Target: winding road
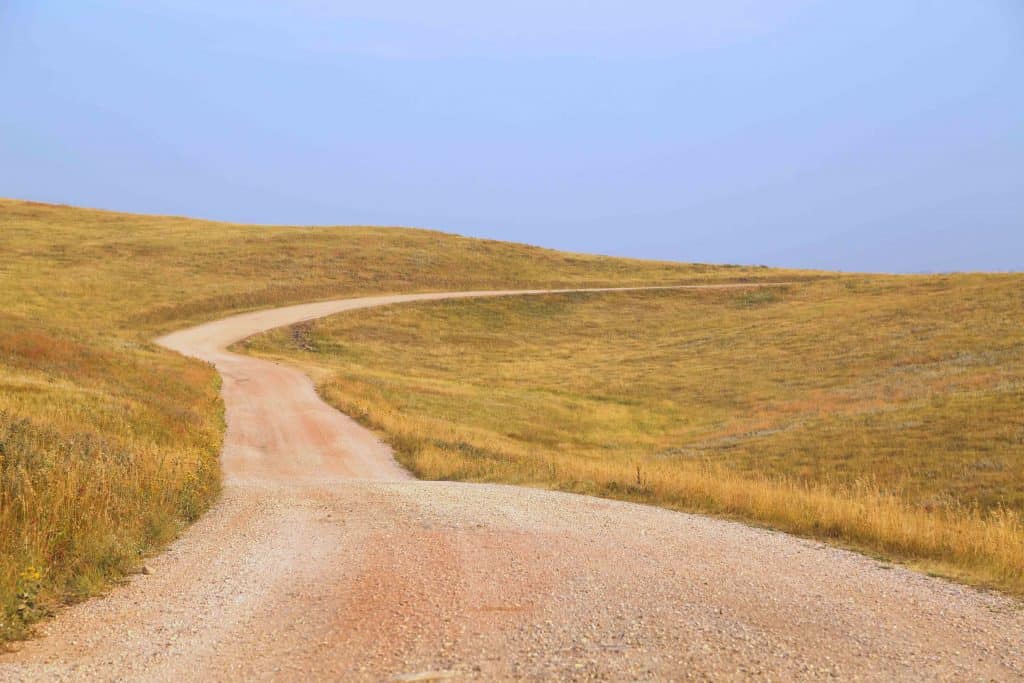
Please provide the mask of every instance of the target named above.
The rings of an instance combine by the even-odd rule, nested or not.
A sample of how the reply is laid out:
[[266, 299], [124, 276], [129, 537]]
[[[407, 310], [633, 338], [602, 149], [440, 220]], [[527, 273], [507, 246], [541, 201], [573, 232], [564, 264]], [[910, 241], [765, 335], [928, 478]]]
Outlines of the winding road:
[[867, 557], [741, 524], [596, 498], [506, 486], [415, 481], [395, 462], [389, 449], [368, 431], [321, 401], [308, 377], [296, 368], [227, 352], [229, 344], [264, 330], [354, 309], [425, 300], [540, 293], [533, 291], [420, 294], [331, 301], [242, 314], [175, 333], [157, 340], [165, 347], [214, 363], [222, 375], [228, 428], [222, 455], [225, 483], [222, 500], [138, 575], [105, 597], [70, 607], [40, 628], [43, 636], [0, 658], [0, 680], [277, 680], [604, 679], [621, 680], [732, 679], [1015, 680], [1024, 678], [1024, 613], [1019, 602], [879, 563]]

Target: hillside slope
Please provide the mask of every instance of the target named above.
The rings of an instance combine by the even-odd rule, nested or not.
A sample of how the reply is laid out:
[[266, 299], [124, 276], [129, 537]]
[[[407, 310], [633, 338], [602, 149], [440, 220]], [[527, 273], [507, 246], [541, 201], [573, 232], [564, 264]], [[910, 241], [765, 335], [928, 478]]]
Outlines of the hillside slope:
[[851, 276], [755, 291], [712, 290], [581, 293], [514, 299], [442, 302], [355, 312], [264, 334], [245, 344], [252, 352], [298, 362], [318, 379], [320, 393], [335, 406], [381, 432], [410, 469], [422, 478], [528, 484], [726, 515], [854, 547], [972, 582], [1024, 594], [1024, 325], [1024, 275], [955, 275], [951, 276]]
[[0, 199], [0, 640], [24, 635], [26, 626], [59, 603], [92, 594], [140, 563], [140, 557], [166, 542], [209, 507], [220, 486], [217, 459], [223, 433], [217, 375], [209, 367], [157, 348], [149, 340], [158, 333], [239, 310], [350, 295], [397, 291], [681, 283], [780, 277], [769, 269], [675, 264], [574, 255], [520, 245], [464, 238], [426, 230], [350, 227], [323, 228], [246, 226], [181, 218], [134, 215]]

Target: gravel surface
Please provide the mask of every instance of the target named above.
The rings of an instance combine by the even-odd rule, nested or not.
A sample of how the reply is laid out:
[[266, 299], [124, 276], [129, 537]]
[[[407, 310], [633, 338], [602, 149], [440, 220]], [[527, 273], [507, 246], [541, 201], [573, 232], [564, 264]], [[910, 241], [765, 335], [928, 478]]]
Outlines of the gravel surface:
[[140, 573], [105, 597], [65, 609], [17, 652], [0, 656], [0, 680], [461, 680], [465, 679], [602, 680], [752, 679], [1024, 680], [1024, 613], [1020, 602], [885, 565], [864, 556], [744, 525], [620, 502], [505, 486], [414, 481], [395, 463], [389, 450], [367, 431], [319, 401], [307, 377], [294, 368], [224, 352], [224, 347], [259, 330], [352, 308], [405, 301], [412, 297], [379, 297], [249, 313], [168, 336], [160, 343], [216, 363], [223, 375], [228, 427], [224, 451], [225, 491], [221, 502]]

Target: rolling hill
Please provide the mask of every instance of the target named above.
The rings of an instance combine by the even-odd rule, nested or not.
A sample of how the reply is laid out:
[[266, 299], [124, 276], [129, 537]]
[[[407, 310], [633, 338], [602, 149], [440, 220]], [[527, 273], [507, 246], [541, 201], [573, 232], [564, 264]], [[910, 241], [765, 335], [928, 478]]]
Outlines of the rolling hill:
[[61, 603], [91, 595], [140, 565], [142, 558], [172, 538], [211, 505], [219, 490], [218, 454], [224, 430], [217, 374], [208, 365], [162, 350], [150, 341], [157, 334], [236, 311], [359, 294], [515, 287], [565, 287], [690, 283], [816, 277], [768, 269], [651, 262], [569, 254], [520, 245], [465, 238], [431, 231], [399, 228], [246, 226], [173, 217], [144, 216], [0, 199], [0, 640], [24, 636], [29, 625]]

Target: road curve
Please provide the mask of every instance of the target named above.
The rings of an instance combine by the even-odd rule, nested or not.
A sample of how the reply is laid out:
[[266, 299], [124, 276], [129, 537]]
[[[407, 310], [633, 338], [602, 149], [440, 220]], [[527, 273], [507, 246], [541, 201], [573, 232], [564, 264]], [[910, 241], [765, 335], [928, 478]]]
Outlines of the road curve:
[[68, 608], [41, 628], [43, 636], [0, 658], [0, 680], [298, 680], [572, 679], [576, 680], [755, 679], [1010, 680], [1024, 678], [1024, 613], [1019, 602], [938, 580], [809, 541], [725, 521], [595, 498], [504, 486], [415, 481], [396, 464], [389, 449], [366, 430], [320, 401], [308, 377], [292, 367], [226, 352], [227, 345], [263, 330], [348, 310], [417, 300], [538, 293], [534, 291], [404, 295], [332, 301], [243, 314], [168, 335], [157, 341], [169, 348], [212, 362], [222, 375], [228, 427], [223, 452], [225, 487], [221, 501], [138, 576], [106, 597]]

